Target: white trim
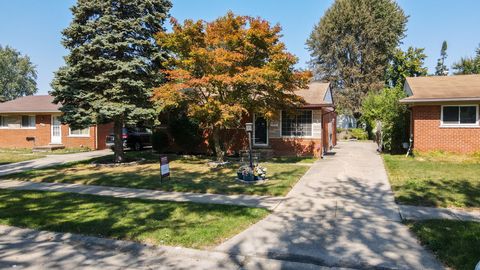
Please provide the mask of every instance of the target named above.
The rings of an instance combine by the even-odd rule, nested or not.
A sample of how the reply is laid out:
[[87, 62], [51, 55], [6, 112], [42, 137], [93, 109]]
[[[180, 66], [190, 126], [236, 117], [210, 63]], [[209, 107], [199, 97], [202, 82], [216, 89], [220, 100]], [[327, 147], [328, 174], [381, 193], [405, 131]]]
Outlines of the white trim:
[[280, 127], [279, 134], [281, 138], [304, 138], [309, 139], [313, 139], [317, 138], [313, 136], [313, 109], [297, 109], [295, 110], [304, 111], [310, 111], [311, 113], [312, 122], [311, 125], [312, 131], [312, 135], [308, 136], [298, 136], [292, 135], [288, 136], [284, 136], [282, 132], [282, 118], [283, 110], [280, 110]]
[[431, 102], [452, 102], [471, 101], [480, 101], [480, 99], [479, 97], [475, 97], [467, 98], [469, 97], [463, 98], [412, 98], [410, 99], [409, 97], [400, 100], [400, 103], [404, 103], [407, 104], [412, 103]]
[[87, 128], [88, 132], [88, 134], [78, 134], [78, 135], [70, 133], [72, 132], [72, 130], [69, 126], [69, 132], [68, 137], [87, 138], [91, 137], [90, 136], [90, 128], [92, 127], [89, 127]]
[[256, 122], [256, 114], [253, 114], [253, 130], [252, 134], [253, 138], [252, 138], [254, 147], [255, 146], [268, 146], [269, 144], [269, 124], [268, 120], [264, 117], [264, 118], [266, 122], [266, 143], [264, 144], [257, 143], [255, 142]]
[[[480, 127], [480, 118], [479, 105], [475, 104], [464, 104], [460, 105], [441, 105], [441, 110], [440, 127], [443, 128], [471, 128]], [[470, 124], [461, 124], [460, 121], [460, 109], [459, 112], [459, 123], [453, 124], [445, 124], [443, 120], [443, 111], [444, 107], [475, 107], [476, 109], [476, 123]]]

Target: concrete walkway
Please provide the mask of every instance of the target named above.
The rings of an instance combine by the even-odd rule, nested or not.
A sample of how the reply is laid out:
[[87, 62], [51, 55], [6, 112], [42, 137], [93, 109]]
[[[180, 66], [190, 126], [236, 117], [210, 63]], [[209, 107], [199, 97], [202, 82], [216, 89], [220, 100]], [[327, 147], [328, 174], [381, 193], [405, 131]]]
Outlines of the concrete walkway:
[[285, 201], [276, 208], [273, 214], [217, 247], [217, 251], [248, 256], [262, 256], [270, 258], [335, 267], [346, 267], [362, 269], [441, 269], [445, 268], [435, 259], [433, 255], [422, 247], [406, 226], [402, 225], [399, 211], [394, 199], [381, 158], [375, 151], [375, 144], [366, 142], [342, 142], [337, 147], [335, 155], [318, 162], [313, 166], [288, 195]]
[[328, 268], [315, 265], [256, 257], [240, 256], [234, 256], [225, 253], [212, 251], [204, 251], [184, 248], [170, 247], [155, 247], [132, 242], [98, 238], [66, 233], [56, 233], [24, 229], [0, 225], [0, 269], [44, 270], [71, 269], [105, 270], [118, 269], [164, 269], [189, 270], [193, 269], [208, 270], [226, 269], [299, 270], [304, 269], [315, 270], [341, 270], [337, 268]]
[[408, 220], [416, 220], [439, 219], [459, 220], [464, 221], [473, 221], [480, 222], [480, 210], [467, 211], [458, 209], [442, 208], [424, 207], [405, 205], [399, 205], [401, 215], [403, 219]]
[[0, 189], [31, 190], [67, 192], [124, 198], [138, 198], [154, 200], [185, 202], [187, 201], [199, 203], [207, 203], [233, 205], [239, 205], [253, 207], [258, 207], [272, 210], [285, 198], [279, 197], [245, 195], [230, 195], [210, 194], [171, 192], [129, 188], [101, 186], [74, 184], [52, 183], [30, 182], [11, 180], [0, 180]]
[[31, 160], [15, 163], [0, 165], [0, 176], [2, 176], [14, 173], [21, 172], [33, 169], [44, 168], [67, 163], [80, 161], [108, 155], [112, 153], [111, 150], [98, 150], [100, 151], [95, 151], [76, 153], [71, 154], [53, 155], [49, 155], [45, 157], [37, 159]]

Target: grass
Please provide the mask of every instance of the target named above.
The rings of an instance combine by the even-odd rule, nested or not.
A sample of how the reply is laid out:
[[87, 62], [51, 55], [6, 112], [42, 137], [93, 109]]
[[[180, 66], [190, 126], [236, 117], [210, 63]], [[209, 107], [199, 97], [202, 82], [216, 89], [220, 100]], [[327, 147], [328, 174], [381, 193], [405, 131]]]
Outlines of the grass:
[[383, 155], [391, 184], [395, 194], [396, 199], [399, 203], [422, 206], [470, 208], [480, 208], [480, 161], [474, 156], [466, 156], [447, 154], [430, 153], [428, 154], [418, 155], [414, 158], [409, 158], [399, 155]]
[[158, 157], [149, 152], [144, 152], [129, 152], [128, 156], [132, 158], [141, 156], [147, 159], [147, 163], [133, 166], [117, 167], [96, 167], [89, 162], [84, 162], [28, 171], [3, 177], [8, 179], [24, 181], [71, 183], [94, 185], [126, 187], [169, 191], [226, 194], [244, 194], [259, 195], [282, 196], [286, 194], [305, 173], [309, 167], [273, 161], [262, 163], [267, 169], [269, 180], [263, 184], [247, 185], [234, 181], [239, 164], [233, 163], [221, 168], [213, 169], [207, 166], [210, 159], [203, 157], [178, 158], [172, 155], [170, 164], [171, 178], [160, 182]]
[[35, 159], [37, 159], [45, 156], [45, 153], [34, 153], [29, 149], [0, 149], [0, 165], [8, 164], [13, 163], [25, 161]]
[[457, 221], [451, 220], [427, 220], [429, 221], [413, 222], [408, 223], [411, 230], [416, 234], [423, 244], [435, 253], [437, 257], [447, 265], [457, 270], [473, 270], [475, 266], [480, 260], [480, 223], [474, 222]]
[[29, 191], [0, 190], [0, 224], [59, 232], [67, 232], [102, 237], [135, 241], [144, 243], [197, 248], [212, 246], [238, 233], [267, 215], [268, 211], [264, 209], [225, 205], [187, 203], [155, 201], [136, 199], [128, 199], [68, 193]]
[[70, 148], [60, 149], [50, 152], [34, 152], [30, 149], [23, 148], [9, 149], [3, 148], [5, 149], [0, 149], [0, 165], [8, 164], [13, 163], [36, 159], [44, 157], [47, 155], [55, 155], [75, 153], [90, 151], [90, 149], [86, 148]]

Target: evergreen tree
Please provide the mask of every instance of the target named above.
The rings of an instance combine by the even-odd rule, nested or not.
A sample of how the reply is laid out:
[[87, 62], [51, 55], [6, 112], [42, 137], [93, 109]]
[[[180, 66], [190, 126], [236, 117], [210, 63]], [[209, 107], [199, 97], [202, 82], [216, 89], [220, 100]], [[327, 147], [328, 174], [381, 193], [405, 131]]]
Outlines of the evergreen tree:
[[115, 138], [115, 162], [122, 162], [124, 158], [122, 143], [122, 128], [126, 125], [133, 125], [155, 119], [156, 112], [151, 101], [153, 86], [158, 85], [161, 78], [159, 72], [164, 54], [155, 39], [155, 35], [163, 30], [163, 23], [172, 4], [167, 0], [79, 0], [76, 5], [72, 7], [73, 19], [71, 23], [63, 32], [63, 44], [70, 52], [65, 58], [66, 66], [61, 68], [56, 74], [52, 86], [54, 90], [55, 102], [62, 104], [61, 111], [63, 112], [62, 121], [69, 124], [74, 128], [82, 128], [95, 124], [113, 122]]
[[336, 93], [336, 100], [340, 110], [346, 113], [353, 114], [357, 119], [360, 115], [360, 109], [362, 100], [369, 91], [382, 89], [384, 85], [386, 68], [391, 57], [404, 35], [406, 28], [407, 17], [397, 3], [392, 0], [336, 0], [314, 28], [307, 42], [312, 58], [311, 63], [317, 79], [331, 81]]
[[441, 57], [437, 60], [437, 64], [436, 68], [435, 75], [440, 76], [447, 76], [449, 71], [446, 65], [445, 66], [445, 61], [447, 57], [447, 47], [448, 49], [447, 42], [445, 41], [443, 41], [441, 49], [441, 54], [440, 52]]
[[33, 95], [37, 90], [36, 80], [37, 74], [35, 66], [33, 65], [28, 56], [24, 56], [16, 50], [8, 46], [4, 47], [0, 46], [0, 102], [11, 100], [26, 95]]

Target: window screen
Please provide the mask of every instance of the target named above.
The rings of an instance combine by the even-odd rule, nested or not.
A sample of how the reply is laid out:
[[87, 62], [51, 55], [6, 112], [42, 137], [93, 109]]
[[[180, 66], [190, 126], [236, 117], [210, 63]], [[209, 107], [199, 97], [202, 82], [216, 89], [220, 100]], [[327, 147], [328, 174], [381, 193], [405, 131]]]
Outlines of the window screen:
[[83, 129], [78, 129], [70, 130], [70, 135], [79, 136], [89, 136], [89, 128], [85, 128]]
[[31, 128], [35, 127], [35, 116], [22, 115], [21, 123], [21, 127], [24, 128]]
[[294, 113], [288, 113], [282, 110], [282, 131], [281, 129], [282, 136], [312, 136], [312, 110], [300, 110]]
[[475, 124], [477, 121], [477, 106], [443, 106], [443, 124]]

